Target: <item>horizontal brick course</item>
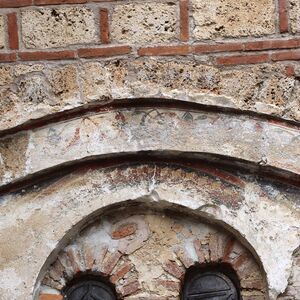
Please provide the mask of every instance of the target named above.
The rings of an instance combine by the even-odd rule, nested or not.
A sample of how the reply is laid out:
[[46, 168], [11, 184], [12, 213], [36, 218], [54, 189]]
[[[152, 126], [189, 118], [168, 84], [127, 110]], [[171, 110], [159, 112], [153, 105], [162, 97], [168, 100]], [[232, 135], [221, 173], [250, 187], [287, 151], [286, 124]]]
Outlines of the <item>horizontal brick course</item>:
[[300, 49], [296, 49], [298, 50], [293, 50], [280, 52], [274, 53], [271, 56], [271, 60], [273, 61], [277, 61], [294, 60], [300, 60]]
[[81, 4], [86, 3], [89, 1], [87, 0], [34, 0], [34, 4], [37, 5], [48, 5], [65, 4]]
[[16, 61], [16, 54], [14, 53], [0, 53], [0, 62], [11, 62]]
[[217, 57], [216, 60], [216, 64], [221, 65], [235, 65], [250, 64], [263, 63], [268, 61], [269, 59], [269, 54], [257, 54], [255, 55], [241, 55], [233, 56], [235, 55], [229, 56]]
[[79, 57], [86, 58], [101, 57], [105, 57], [122, 55], [129, 54], [131, 51], [131, 47], [127, 46], [116, 46], [116, 47], [96, 48], [87, 48], [79, 49], [78, 52]]
[[0, 3], [0, 8], [12, 8], [23, 7], [28, 6], [33, 4], [33, 0], [1, 0]]
[[138, 50], [138, 54], [142, 56], [160, 56], [179, 55], [185, 55], [189, 53], [189, 46], [187, 45], [177, 45], [175, 46], [167, 46], [149, 47], [141, 48]]
[[56, 51], [48, 52], [44, 51], [28, 52], [21, 52], [18, 54], [20, 59], [23, 60], [27, 61], [42, 60], [57, 60], [72, 59], [76, 57], [76, 55], [74, 51], [68, 50], [64, 50], [66, 51]]

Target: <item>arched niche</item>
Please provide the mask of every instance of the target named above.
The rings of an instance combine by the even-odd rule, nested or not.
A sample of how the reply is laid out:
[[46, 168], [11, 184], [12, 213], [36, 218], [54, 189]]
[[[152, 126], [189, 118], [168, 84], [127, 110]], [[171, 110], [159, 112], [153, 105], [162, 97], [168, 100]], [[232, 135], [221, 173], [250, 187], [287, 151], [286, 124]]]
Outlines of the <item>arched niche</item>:
[[[170, 208], [154, 209], [155, 205], [146, 206], [137, 202], [128, 206], [118, 207], [113, 208], [83, 224], [76, 234], [72, 236], [65, 236], [62, 241], [63, 245], [49, 261], [53, 261], [45, 269], [37, 284], [37, 299], [51, 298], [60, 299], [67, 294], [70, 283], [75, 280], [81, 284], [85, 284], [85, 277], [91, 276], [115, 288], [117, 299], [183, 299], [183, 291], [187, 283], [184, 279], [191, 268], [207, 268], [218, 269], [218, 274], [222, 274], [222, 270], [230, 270], [237, 277], [238, 293], [244, 299], [260, 300], [268, 299], [266, 278], [262, 267], [260, 263], [246, 246], [233, 234], [219, 225], [209, 224], [206, 219]], [[224, 277], [228, 274], [224, 271]]]

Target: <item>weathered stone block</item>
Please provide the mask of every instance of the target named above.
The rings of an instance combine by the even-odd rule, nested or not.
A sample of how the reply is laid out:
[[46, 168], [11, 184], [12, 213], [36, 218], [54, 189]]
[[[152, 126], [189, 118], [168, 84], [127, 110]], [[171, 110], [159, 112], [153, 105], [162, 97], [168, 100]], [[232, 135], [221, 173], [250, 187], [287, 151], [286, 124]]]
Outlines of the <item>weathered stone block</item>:
[[232, 37], [253, 36], [257, 36], [275, 33], [275, 14], [274, 2], [271, 0], [257, 0], [253, 1], [243, 0], [211, 0], [207, 1], [197, 0], [192, 0], [194, 24], [195, 25], [193, 33], [196, 39], [210, 39], [220, 37]]
[[0, 15], [0, 48], [4, 48], [5, 46], [5, 35], [4, 16]]
[[36, 10], [28, 9], [22, 12], [21, 20], [23, 36], [23, 41], [26, 48], [44, 48], [61, 47], [76, 44], [90, 43], [96, 41], [96, 27], [93, 10], [81, 7], [64, 7], [62, 8], [44, 8]]
[[158, 43], [173, 40], [177, 37], [179, 31], [177, 21], [177, 5], [171, 3], [146, 3], [134, 4], [118, 5], [113, 9], [112, 18], [111, 34], [112, 40], [119, 42], [144, 44], [147, 43]]
[[300, 1], [298, 0], [290, 0], [289, 14], [290, 20], [291, 31], [294, 33], [299, 33], [300, 31]]

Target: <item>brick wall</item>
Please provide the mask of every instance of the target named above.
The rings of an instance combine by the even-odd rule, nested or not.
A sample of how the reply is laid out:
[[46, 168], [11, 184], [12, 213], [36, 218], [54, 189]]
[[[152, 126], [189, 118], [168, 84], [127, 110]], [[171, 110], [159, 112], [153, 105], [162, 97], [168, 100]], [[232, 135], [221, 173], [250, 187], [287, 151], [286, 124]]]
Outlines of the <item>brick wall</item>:
[[126, 55], [137, 56], [157, 56], [188, 55], [205, 56], [209, 63], [219, 65], [252, 64], [273, 61], [295, 61], [300, 59], [300, 4], [299, 0], [220, 1], [181, 0], [167, 1], [131, 1], [127, 2], [75, 0], [1, 0], [0, 5], [0, 62], [90, 58]]

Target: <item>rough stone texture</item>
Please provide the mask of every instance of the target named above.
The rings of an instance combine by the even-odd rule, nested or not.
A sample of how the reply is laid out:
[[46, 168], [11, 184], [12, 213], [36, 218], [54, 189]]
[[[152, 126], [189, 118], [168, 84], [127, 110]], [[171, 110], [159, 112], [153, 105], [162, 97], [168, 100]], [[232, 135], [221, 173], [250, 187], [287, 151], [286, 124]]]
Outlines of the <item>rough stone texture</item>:
[[181, 60], [139, 59], [136, 60], [111, 60], [104, 62], [72, 63], [66, 65], [56, 64], [46, 67], [41, 64], [31, 64], [1, 65], [0, 72], [0, 103], [7, 103], [0, 106], [0, 130], [13, 127], [29, 120], [80, 106], [84, 104], [103, 103], [116, 99], [153, 97], [175, 99], [222, 107], [229, 107], [253, 111], [280, 116], [290, 119], [300, 120], [300, 84], [299, 77], [288, 77], [283, 64], [266, 64], [254, 66], [243, 66], [236, 68], [228, 68], [224, 70], [202, 64], [196, 60], [186, 59]]
[[299, 33], [300, 31], [300, 1], [298, 0], [290, 0], [289, 3], [290, 4], [289, 8], [289, 12], [290, 24], [292, 33]]
[[26, 48], [46, 48], [61, 47], [69, 45], [96, 42], [96, 26], [94, 18], [94, 14], [91, 9], [83, 7], [63, 7], [61, 8], [43, 8], [34, 10], [30, 9], [24, 10], [21, 17], [22, 29], [22, 37]]
[[[58, 285], [57, 282], [67, 282], [72, 279], [66, 276], [69, 270], [62, 268], [60, 262], [64, 254], [72, 249], [77, 255], [68, 256], [68, 266], [71, 266], [74, 276], [80, 272], [88, 272], [89, 268], [80, 266], [85, 266], [83, 259], [86, 255], [82, 249], [101, 249], [104, 245], [108, 245], [108, 251], [101, 261], [93, 271], [109, 275], [111, 282], [115, 284], [116, 290], [120, 296], [131, 296], [134, 292], [136, 299], [156, 295], [160, 297], [180, 299], [181, 281], [173, 278], [173, 272], [168, 270], [165, 265], [172, 261], [174, 264], [178, 264], [183, 271], [181, 278], [182, 279], [187, 268], [199, 263], [193, 247], [193, 240], [198, 239], [201, 243], [202, 248], [208, 247], [211, 254], [210, 262], [218, 262], [213, 256], [217, 250], [207, 242], [214, 237], [216, 242], [224, 240], [232, 240], [234, 246], [231, 250], [232, 255], [237, 247], [240, 251], [232, 262], [232, 267], [237, 272], [247, 267], [248, 272], [244, 272], [241, 281], [249, 283], [241, 288], [246, 289], [249, 294], [260, 292], [264, 298], [266, 290], [264, 277], [257, 263], [249, 251], [245, 248], [233, 237], [215, 227], [187, 218], [181, 219], [159, 214], [150, 213], [139, 215], [128, 216], [129, 210], [121, 215], [117, 213], [110, 215], [103, 216], [73, 239], [71, 244], [64, 248], [50, 267], [42, 281], [41, 291], [51, 288], [62, 294], [64, 285]], [[130, 239], [126, 236], [119, 238], [117, 242], [113, 236], [107, 236], [107, 232], [112, 232], [121, 224], [115, 224], [116, 220], [124, 224], [134, 224], [137, 230], [131, 235]], [[127, 256], [122, 256], [124, 239], [140, 246], [127, 253]], [[261, 282], [260, 288], [253, 288], [249, 285], [255, 282], [253, 278]], [[235, 261], [248, 254], [248, 259], [242, 261], [237, 268]], [[255, 275], [248, 265], [253, 265], [256, 269]], [[94, 261], [99, 257], [95, 251], [92, 256]], [[222, 252], [227, 244], [221, 244]], [[223, 255], [220, 255], [219, 263], [223, 261]], [[60, 265], [59, 272], [56, 265]], [[146, 232], [145, 236], [139, 233]], [[109, 270], [104, 271], [108, 266]], [[186, 264], [187, 260], [191, 263]]]
[[[22, 174], [11, 175], [11, 169], [14, 164], [13, 159], [10, 165], [4, 166], [1, 182], [4, 184], [58, 165], [90, 157], [120, 153], [134, 153], [138, 151], [163, 151], [163, 150], [184, 152], [207, 153], [248, 161], [254, 164], [262, 164], [299, 174], [300, 170], [300, 133], [298, 128], [278, 124], [245, 116], [238, 116], [222, 113], [199, 111], [168, 109], [138, 108], [134, 109], [110, 110], [102, 113], [81, 117], [35, 129], [29, 132], [30, 139], [23, 165], [18, 164], [18, 168], [23, 170]], [[42, 155], [43, 159], [35, 159]], [[282, 151], [278, 151], [279, 144]], [[284, 153], [289, 153], [288, 157]]]
[[0, 15], [0, 49], [5, 47], [5, 20], [3, 15]]
[[177, 19], [177, 11], [178, 9], [177, 4], [171, 2], [167, 3], [149, 3], [140, 3], [116, 5], [113, 10], [111, 28], [111, 36], [113, 41], [119, 42], [144, 44], [147, 43], [159, 43], [174, 40], [178, 37], [179, 31]]
[[[242, 243], [253, 249], [266, 271], [271, 299], [276, 299], [276, 296], [285, 291], [292, 270], [293, 252], [299, 245], [299, 192], [283, 186], [278, 187], [267, 181], [260, 182], [250, 176], [243, 178], [244, 188], [239, 188], [223, 179], [208, 175], [200, 171], [184, 168], [152, 164], [131, 167], [111, 168], [100, 170], [80, 171], [45, 184], [17, 193], [1, 196], [1, 208], [2, 216], [0, 226], [1, 249], [0, 268], [0, 278], [5, 278], [0, 287], [3, 298], [31, 299], [32, 286], [38, 286], [48, 268], [56, 259], [60, 245], [68, 244], [92, 216], [96, 218], [96, 210], [101, 221], [102, 209], [114, 204], [123, 207], [136, 199], [141, 203], [141, 208], [174, 209], [180, 221], [188, 219], [179, 216], [184, 207], [190, 212], [211, 222], [215, 222], [233, 232], [238, 233]], [[162, 266], [170, 257], [170, 247], [165, 248], [158, 256], [155, 251], [156, 245], [168, 243], [172, 245], [182, 238], [189, 242], [182, 249], [192, 259], [198, 260], [197, 254], [194, 250], [192, 235], [201, 240], [206, 230], [186, 230], [179, 225], [169, 227], [168, 221], [148, 218], [151, 223], [150, 237], [139, 241], [142, 246], [145, 241], [149, 241], [148, 247], [140, 247], [130, 254], [133, 264], [139, 266], [138, 273], [145, 276], [139, 276], [139, 282], [147, 282], [149, 289], [152, 282], [147, 280], [148, 276], [158, 277], [166, 270]], [[110, 230], [108, 226], [101, 234], [91, 230], [97, 238], [93, 241], [109, 241], [108, 250], [96, 255], [100, 263], [117, 251], [120, 241], [110, 238]], [[228, 191], [234, 199], [240, 194], [241, 202], [239, 207], [234, 207], [222, 197], [216, 197], [216, 185], [221, 193]], [[230, 249], [228, 257], [234, 261], [241, 249], [233, 245]], [[74, 274], [65, 256], [62, 260], [67, 269], [66, 276], [71, 279]], [[138, 264], [143, 257], [159, 262], [159, 265]], [[179, 266], [183, 265], [172, 253], [173, 259]], [[254, 269], [247, 266], [240, 271]], [[126, 255], [118, 261], [122, 263]], [[114, 270], [119, 270], [118, 262]], [[137, 205], [133, 208], [137, 211]], [[117, 218], [112, 222], [118, 222]], [[99, 247], [94, 248], [99, 251]]]
[[199, 40], [204, 39], [214, 39], [220, 37], [233, 37], [258, 36], [275, 33], [275, 10], [274, 1], [270, 0], [257, 0], [253, 1], [243, 0], [210, 0], [206, 1], [198, 0], [192, 0], [194, 26], [193, 34], [195, 38]]

